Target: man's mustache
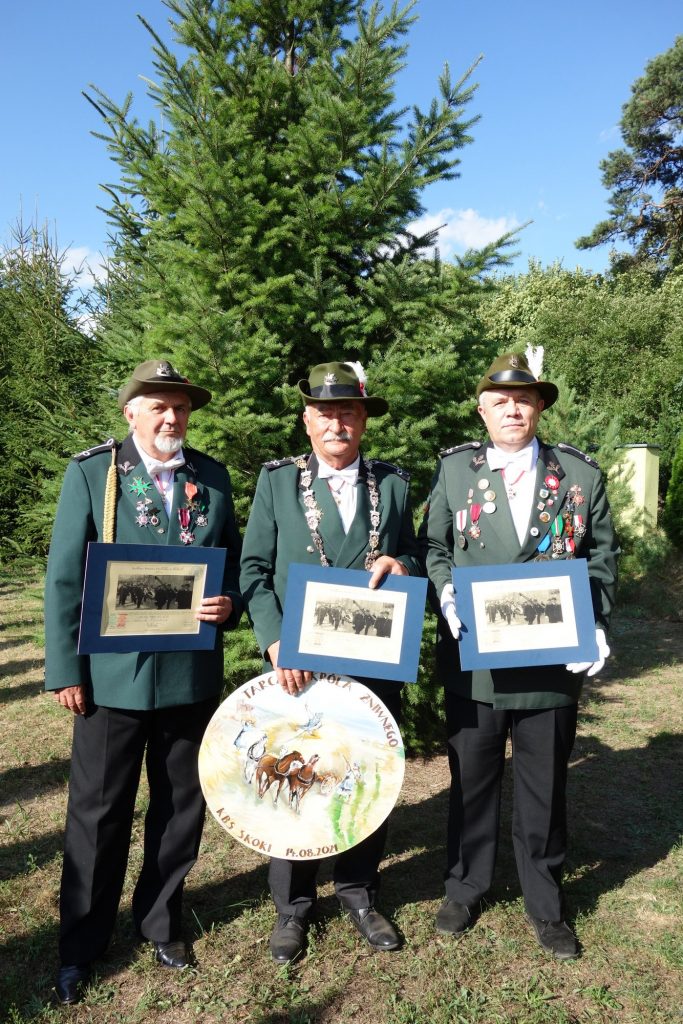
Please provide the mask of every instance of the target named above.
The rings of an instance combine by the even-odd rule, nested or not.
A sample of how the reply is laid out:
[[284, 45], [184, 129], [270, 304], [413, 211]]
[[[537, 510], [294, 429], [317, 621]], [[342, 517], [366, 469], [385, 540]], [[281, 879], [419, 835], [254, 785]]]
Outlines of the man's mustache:
[[351, 441], [351, 436], [347, 430], [343, 430], [338, 433], [336, 433], [329, 431], [326, 432], [323, 437], [323, 442], [328, 441]]

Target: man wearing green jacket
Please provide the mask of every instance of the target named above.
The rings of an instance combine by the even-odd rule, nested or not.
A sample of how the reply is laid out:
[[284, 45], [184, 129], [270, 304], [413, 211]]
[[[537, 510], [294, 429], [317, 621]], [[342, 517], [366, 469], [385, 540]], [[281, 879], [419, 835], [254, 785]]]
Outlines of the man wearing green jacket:
[[[366, 395], [363, 373], [358, 364], [331, 362], [313, 367], [308, 379], [298, 382], [305, 406], [303, 417], [312, 452], [267, 463], [261, 471], [245, 536], [240, 584], [260, 649], [268, 666], [276, 670], [281, 687], [293, 695], [305, 689], [312, 675], [280, 664], [279, 651], [283, 608], [289, 565], [293, 562], [368, 570], [368, 586], [375, 588], [385, 574], [422, 574], [412, 522], [407, 474], [396, 466], [361, 456], [359, 449], [368, 416], [387, 412], [386, 400]], [[400, 941], [393, 927], [374, 907], [379, 884], [378, 867], [383, 854], [387, 823], [372, 835], [337, 857], [333, 873], [337, 897], [359, 931], [375, 950], [397, 949]], [[303, 952], [307, 920], [316, 898], [316, 878], [319, 862], [272, 859], [268, 878], [279, 918], [270, 940], [271, 955], [279, 963], [291, 962]], [[386, 704], [396, 720], [400, 715], [400, 683], [362, 679]]]
[[[437, 662], [444, 683], [451, 777], [445, 900], [436, 916], [437, 931], [454, 934], [469, 927], [492, 880], [496, 856], [500, 792], [508, 733], [512, 738], [514, 785], [513, 844], [527, 915], [542, 948], [559, 959], [571, 959], [579, 953], [577, 939], [565, 919], [560, 881], [566, 848], [566, 783], [568, 763], [575, 737], [578, 701], [583, 678], [600, 670], [609, 652], [605, 637], [616, 589], [618, 548], [600, 469], [591, 458], [568, 445], [547, 446], [535, 436], [540, 414], [559, 397], [556, 385], [538, 379], [522, 354], [508, 353], [497, 358], [477, 386], [478, 410], [490, 435], [488, 443], [473, 442], [442, 451], [420, 536], [427, 544], [427, 569], [441, 607], [437, 640]], [[574, 557], [586, 558], [600, 658], [596, 663], [469, 671], [460, 670], [458, 643], [460, 627], [451, 575], [452, 566], [468, 567]]]
[[60, 970], [55, 989], [61, 1003], [77, 1002], [90, 975], [91, 965], [105, 950], [112, 934], [125, 874], [136, 795], [144, 754], [151, 797], [145, 820], [144, 858], [133, 896], [133, 916], [138, 934], [154, 944], [156, 958], [163, 966], [181, 968], [189, 963], [188, 951], [180, 935], [183, 881], [196, 859], [204, 820], [204, 804], [197, 772], [197, 754], [206, 725], [217, 706], [223, 682], [222, 630], [212, 650], [78, 655], [77, 649], [87, 546], [92, 540], [154, 545], [161, 560], [172, 545], [227, 548], [222, 593], [204, 598], [196, 618], [228, 629], [236, 626], [241, 610], [238, 582], [240, 546], [228, 473], [218, 462], [184, 445], [190, 412], [208, 403], [211, 393], [182, 377], [166, 360], [150, 360], [138, 366], [118, 397], [131, 431], [122, 445], [113, 440], [75, 456], [67, 469], [55, 521], [47, 570], [45, 603], [46, 687], [75, 717], [60, 903]]

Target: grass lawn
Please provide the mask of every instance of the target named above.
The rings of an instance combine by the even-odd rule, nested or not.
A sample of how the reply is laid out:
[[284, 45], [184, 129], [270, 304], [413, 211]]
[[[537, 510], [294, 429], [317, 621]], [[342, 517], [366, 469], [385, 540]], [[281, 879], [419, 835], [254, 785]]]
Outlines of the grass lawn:
[[[502, 837], [495, 885], [478, 923], [458, 941], [435, 934], [433, 920], [442, 895], [448, 774], [445, 756], [408, 761], [403, 794], [393, 815], [383, 875], [381, 905], [404, 935], [404, 947], [394, 954], [372, 954], [337, 910], [327, 870], [323, 871], [318, 920], [311, 932], [307, 957], [297, 967], [277, 969], [268, 956], [268, 938], [275, 916], [267, 894], [265, 859], [230, 839], [211, 818], [207, 823], [199, 861], [187, 882], [185, 906], [186, 937], [192, 940], [198, 967], [177, 973], [155, 966], [150, 947], [136, 943], [130, 915], [130, 886], [127, 882], [114, 941], [83, 1002], [75, 1008], [57, 1008], [51, 989], [56, 968], [57, 904], [71, 728], [69, 716], [42, 692], [41, 606], [39, 589], [4, 577], [0, 591], [0, 1022], [52, 1022], [224, 1021], [233, 1024], [306, 1024], [349, 1021], [364, 1024], [445, 1024], [449, 1022], [544, 1024], [683, 1021], [683, 768], [683, 628], [679, 615], [665, 622], [643, 607], [617, 615], [611, 638], [613, 654], [603, 675], [586, 686], [568, 784], [571, 838], [566, 883], [568, 910], [584, 950], [580, 959], [562, 964], [547, 957], [536, 944], [525, 919], [510, 843], [510, 788], [504, 793]], [[140, 790], [130, 861], [133, 871], [140, 863], [145, 794]]]

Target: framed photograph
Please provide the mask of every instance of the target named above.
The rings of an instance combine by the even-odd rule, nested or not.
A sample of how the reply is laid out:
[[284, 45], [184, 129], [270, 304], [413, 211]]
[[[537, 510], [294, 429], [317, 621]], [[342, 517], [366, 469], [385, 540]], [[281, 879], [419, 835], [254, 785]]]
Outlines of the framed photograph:
[[452, 573], [458, 615], [462, 623], [460, 646], [461, 667], [466, 670], [596, 661], [598, 654], [586, 559], [573, 559], [483, 566], [475, 568], [454, 568]]
[[279, 663], [287, 667], [323, 672], [414, 682], [417, 676], [427, 584], [427, 580], [408, 576], [386, 575], [377, 590], [368, 589], [368, 571], [296, 564], [290, 565], [285, 600], [279, 656]]
[[116, 652], [213, 649], [217, 626], [196, 620], [195, 615], [204, 596], [214, 596], [221, 593], [226, 550], [222, 548], [169, 546], [138, 544], [109, 544], [92, 542], [88, 544], [78, 649], [79, 654]]

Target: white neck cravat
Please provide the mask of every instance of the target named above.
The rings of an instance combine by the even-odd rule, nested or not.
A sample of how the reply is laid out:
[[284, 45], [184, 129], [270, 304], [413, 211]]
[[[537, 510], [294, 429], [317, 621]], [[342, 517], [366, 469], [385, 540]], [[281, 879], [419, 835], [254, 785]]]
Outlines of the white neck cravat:
[[347, 533], [355, 516], [357, 504], [357, 496], [356, 485], [358, 481], [360, 458], [359, 455], [351, 465], [342, 469], [335, 469], [318, 458], [318, 477], [327, 481], [332, 496], [337, 506], [345, 533]]
[[538, 441], [534, 438], [531, 444], [516, 452], [506, 452], [494, 446], [487, 449], [487, 460], [490, 470], [501, 470], [500, 484], [506, 493], [513, 521], [520, 545], [524, 544], [528, 531], [534, 496], [536, 475], [535, 470], [538, 457]]
[[141, 459], [148, 474], [154, 483], [161, 497], [166, 512], [170, 517], [173, 501], [173, 486], [175, 475], [175, 470], [185, 465], [186, 460], [182, 448], [167, 461], [163, 462], [148, 454], [142, 447], [137, 439], [133, 435], [133, 439]]

